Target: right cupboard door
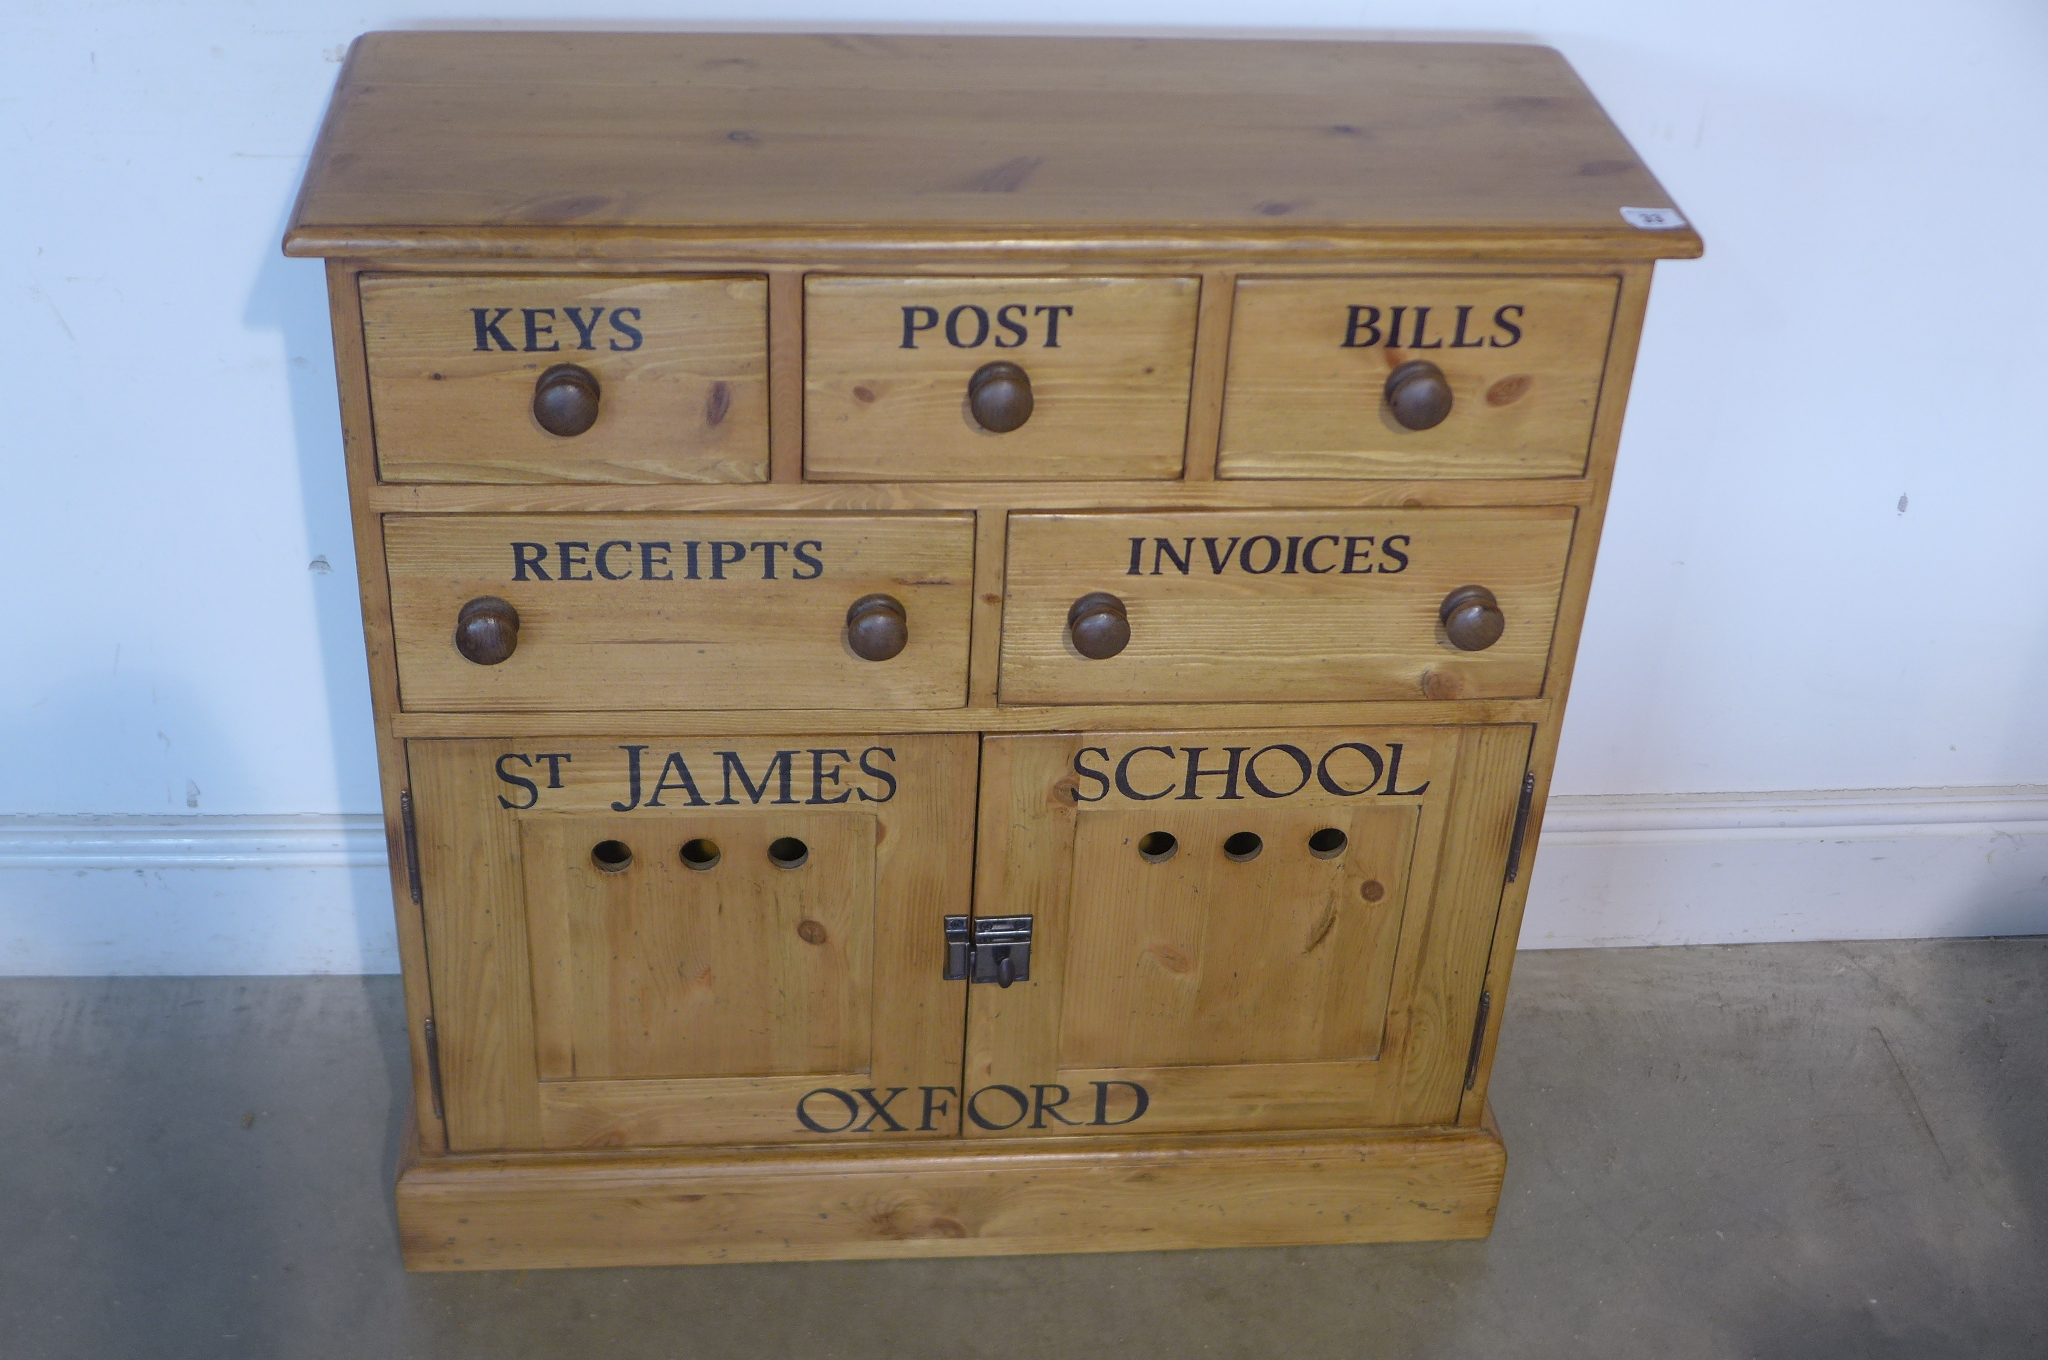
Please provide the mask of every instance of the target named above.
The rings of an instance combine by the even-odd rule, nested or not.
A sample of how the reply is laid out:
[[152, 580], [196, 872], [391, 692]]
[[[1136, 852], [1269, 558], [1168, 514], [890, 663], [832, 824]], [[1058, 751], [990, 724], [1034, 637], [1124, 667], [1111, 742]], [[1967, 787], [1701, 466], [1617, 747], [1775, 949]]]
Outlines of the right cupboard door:
[[1031, 917], [1029, 966], [1010, 986], [970, 985], [963, 1133], [977, 1137], [1210, 1132], [1445, 1124], [1456, 1122], [1530, 749], [1531, 727], [1501, 726], [1063, 734], [984, 739], [976, 918]]

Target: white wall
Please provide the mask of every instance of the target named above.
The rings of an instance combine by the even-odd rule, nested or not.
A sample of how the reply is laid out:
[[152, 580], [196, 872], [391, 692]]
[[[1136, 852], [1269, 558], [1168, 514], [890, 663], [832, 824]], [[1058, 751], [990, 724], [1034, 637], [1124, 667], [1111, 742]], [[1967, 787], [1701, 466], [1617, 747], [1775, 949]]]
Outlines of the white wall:
[[[1557, 783], [1582, 823], [1540, 860], [1530, 943], [2048, 929], [2048, 706], [2037, 702], [2048, 679], [2048, 446], [2038, 394], [2048, 354], [2048, 271], [2034, 245], [2048, 214], [2048, 9], [2032, 0], [1786, 4], [1761, 0], [1512, 0], [1434, 5], [1261, 0], [1072, 0], [1009, 7], [1011, 18], [1053, 30], [1469, 33], [1559, 46], [1707, 237], [1707, 258], [1663, 267], [1653, 300]], [[555, 21], [576, 11], [510, 0], [440, 8], [207, 0], [160, 6], [17, 5], [0, 59], [0, 333], [6, 336], [0, 591], [0, 814], [22, 818], [0, 837], [0, 972], [283, 971], [393, 967], [387, 906], [363, 821], [376, 796], [320, 267], [280, 257], [276, 243], [344, 46], [364, 29]], [[1713, 864], [1664, 857], [1643, 871], [1629, 812], [1719, 790], [1788, 794], [1803, 806], [1890, 809], [1863, 827], [1945, 826], [1941, 864], [2008, 855], [1995, 910], [1951, 868], [1872, 880], [1899, 900], [1884, 911], [1821, 910], [1810, 886], [1840, 883], [1821, 836], [1744, 840], [1748, 813], [1712, 813], [1729, 839]], [[608, 23], [864, 29], [947, 25], [959, 6], [909, 0], [795, 4], [613, 3]], [[169, 817], [193, 819], [195, 843], [294, 845], [284, 858], [181, 856]], [[1976, 786], [2000, 786], [2004, 821], [1928, 820], [1917, 809], [1977, 798]], [[1725, 899], [1700, 885], [1729, 862], [1754, 875]], [[1919, 789], [1875, 800], [1814, 791]]]

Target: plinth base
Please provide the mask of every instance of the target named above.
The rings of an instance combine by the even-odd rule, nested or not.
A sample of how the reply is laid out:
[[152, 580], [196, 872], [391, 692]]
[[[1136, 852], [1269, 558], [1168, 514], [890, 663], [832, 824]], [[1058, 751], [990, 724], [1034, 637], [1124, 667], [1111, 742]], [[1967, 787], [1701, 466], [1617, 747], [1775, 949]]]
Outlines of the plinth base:
[[1150, 1250], [1480, 1238], [1490, 1233], [1505, 1168], [1505, 1149], [1489, 1112], [1480, 1128], [1273, 1135], [1210, 1140], [1123, 1138], [991, 1141], [873, 1147], [453, 1156], [410, 1160], [401, 1168], [396, 1191], [405, 1265], [417, 1271]]

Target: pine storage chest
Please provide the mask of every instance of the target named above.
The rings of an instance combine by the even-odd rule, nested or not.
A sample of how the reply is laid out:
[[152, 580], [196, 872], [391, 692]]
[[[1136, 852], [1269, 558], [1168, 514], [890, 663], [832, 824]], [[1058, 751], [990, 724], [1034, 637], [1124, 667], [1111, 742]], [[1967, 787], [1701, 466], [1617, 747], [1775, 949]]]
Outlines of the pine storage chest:
[[412, 1049], [413, 1094], [397, 1195], [406, 1263], [432, 1269], [1129, 1249], [1466, 1237], [1489, 1232], [1506, 1159], [1485, 1096], [1654, 261], [1699, 254], [1699, 238], [1554, 51], [1490, 44], [438, 32], [364, 36], [346, 62], [284, 248], [325, 258]]

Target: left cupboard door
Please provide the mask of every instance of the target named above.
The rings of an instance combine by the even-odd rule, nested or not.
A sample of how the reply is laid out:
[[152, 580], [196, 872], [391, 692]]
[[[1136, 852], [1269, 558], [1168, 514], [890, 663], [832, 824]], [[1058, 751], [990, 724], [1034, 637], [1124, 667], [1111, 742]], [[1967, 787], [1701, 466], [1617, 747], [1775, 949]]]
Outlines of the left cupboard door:
[[446, 1125], [451, 1151], [855, 1142], [957, 1136], [965, 983], [945, 981], [945, 916], [969, 910], [978, 744], [972, 735], [835, 734], [770, 737], [418, 740], [407, 743]]

